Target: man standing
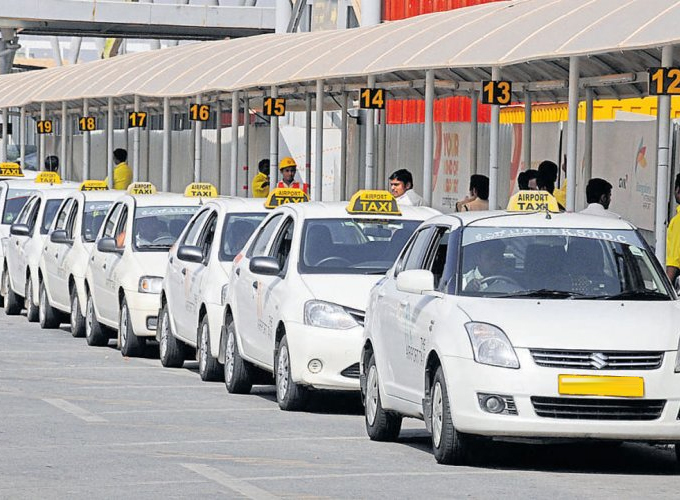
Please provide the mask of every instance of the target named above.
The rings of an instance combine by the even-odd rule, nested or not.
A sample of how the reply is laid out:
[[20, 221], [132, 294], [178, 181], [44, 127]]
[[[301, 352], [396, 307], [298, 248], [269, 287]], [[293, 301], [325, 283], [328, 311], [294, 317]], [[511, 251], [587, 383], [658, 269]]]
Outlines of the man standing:
[[[113, 189], [120, 190], [125, 190], [132, 182], [132, 169], [126, 164], [127, 156], [127, 150], [121, 148], [114, 150], [113, 155], [115, 165], [113, 173]], [[108, 176], [105, 180], [108, 184]]]
[[[676, 209], [676, 214], [671, 220], [668, 227], [667, 232], [666, 263], [666, 272], [673, 285], [680, 272], [680, 205]], [[680, 203], [680, 173], [675, 177], [674, 192], [676, 203]]]
[[270, 173], [270, 159], [262, 159], [257, 166], [259, 171], [252, 181], [252, 192], [254, 198], [266, 198], [269, 194], [269, 185], [270, 181], [269, 177]]
[[604, 179], [598, 178], [591, 178], [586, 187], [586, 198], [588, 206], [583, 210], [580, 213], [605, 217], [620, 219], [619, 215], [608, 210], [611, 200], [611, 195], [612, 185]]
[[299, 182], [295, 180], [297, 165], [294, 159], [290, 157], [285, 157], [280, 161], [279, 170], [282, 176], [282, 180], [277, 184], [277, 188], [287, 188], [302, 189], [306, 194], [309, 191], [308, 184]]
[[470, 178], [469, 191], [469, 195], [462, 200], [456, 203], [456, 211], [460, 212], [465, 211], [480, 211], [489, 210], [489, 204], [488, 200], [489, 192], [489, 179], [487, 176], [479, 174], [473, 174]]
[[423, 198], [413, 190], [413, 180], [412, 175], [407, 169], [401, 169], [392, 173], [389, 179], [390, 190], [398, 203], [402, 205], [420, 206], [424, 205]]
[[44, 171], [49, 172], [58, 172], [59, 166], [59, 160], [57, 156], [52, 155], [46, 157], [44, 163]]

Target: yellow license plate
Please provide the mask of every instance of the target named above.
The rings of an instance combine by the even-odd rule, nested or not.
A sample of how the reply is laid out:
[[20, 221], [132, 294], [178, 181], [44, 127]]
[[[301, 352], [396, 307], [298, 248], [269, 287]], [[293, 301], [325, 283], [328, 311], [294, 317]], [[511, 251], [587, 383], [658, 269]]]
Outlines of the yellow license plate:
[[600, 396], [623, 397], [644, 397], [644, 379], [640, 377], [608, 376], [566, 375], [559, 375], [558, 380], [558, 390], [561, 395]]

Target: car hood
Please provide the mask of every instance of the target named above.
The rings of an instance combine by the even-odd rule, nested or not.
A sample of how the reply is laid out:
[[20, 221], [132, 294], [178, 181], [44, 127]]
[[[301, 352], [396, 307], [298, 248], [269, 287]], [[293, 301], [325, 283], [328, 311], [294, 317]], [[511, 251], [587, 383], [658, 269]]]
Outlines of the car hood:
[[315, 299], [334, 303], [361, 311], [365, 311], [367, 306], [370, 292], [373, 287], [384, 275], [332, 275], [310, 274], [308, 275], [301, 275], [301, 279], [309, 290]]
[[680, 303], [676, 301], [635, 301], [503, 299], [482, 299], [462, 296], [458, 306], [473, 320], [492, 324], [504, 330], [514, 347], [529, 348], [619, 350], [660, 350], [669, 351], [677, 349], [680, 330]]

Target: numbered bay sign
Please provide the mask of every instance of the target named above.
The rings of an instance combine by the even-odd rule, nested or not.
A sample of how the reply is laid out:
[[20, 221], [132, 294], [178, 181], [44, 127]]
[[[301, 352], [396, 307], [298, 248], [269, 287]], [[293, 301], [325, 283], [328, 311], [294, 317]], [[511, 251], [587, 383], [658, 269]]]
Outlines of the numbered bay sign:
[[384, 89], [378, 88], [361, 88], [360, 93], [360, 108], [365, 109], [379, 109], [377, 110], [385, 109], [385, 93]]
[[92, 116], [83, 116], [78, 120], [79, 130], [82, 132], [89, 131], [87, 132], [96, 131], [96, 118]]
[[36, 124], [37, 133], [42, 135], [43, 134], [52, 134], [53, 132], [53, 124], [52, 120], [39, 120]]
[[649, 95], [680, 95], [680, 68], [674, 67], [664, 68], [658, 67], [649, 69]]
[[501, 105], [508, 105], [511, 101], [512, 85], [510, 81], [482, 81], [482, 104]]
[[140, 111], [133, 111], [128, 114], [128, 124], [129, 128], [142, 128], [146, 127], [147, 119], [147, 113]]
[[266, 116], [272, 116], [281, 117], [285, 115], [286, 109], [286, 99], [279, 97], [276, 98], [272, 97], [266, 97], [263, 102], [263, 111]]
[[210, 118], [210, 106], [206, 104], [202, 104], [204, 105], [194, 103], [190, 105], [189, 110], [189, 114], [190, 120], [195, 121], [207, 122]]

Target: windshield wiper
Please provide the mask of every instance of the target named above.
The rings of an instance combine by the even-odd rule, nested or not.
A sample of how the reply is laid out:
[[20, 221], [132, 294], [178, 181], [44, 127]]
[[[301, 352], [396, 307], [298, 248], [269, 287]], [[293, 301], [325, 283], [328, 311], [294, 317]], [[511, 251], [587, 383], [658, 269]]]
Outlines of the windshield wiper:
[[613, 295], [608, 295], [597, 297], [605, 300], [670, 300], [669, 296], [661, 292], [657, 291], [643, 289], [639, 290], [629, 290]]
[[157, 245], [149, 244], [147, 245], [137, 245], [138, 250], [139, 249], [168, 249], [168, 251], [171, 247], [171, 245], [167, 245], [163, 244], [164, 245], [155, 244]]
[[589, 296], [576, 292], [548, 289], [538, 289], [534, 290], [521, 291], [515, 293], [493, 296], [499, 298], [524, 298], [528, 297], [545, 298], [564, 298], [568, 299], [575, 298], [590, 298]]

